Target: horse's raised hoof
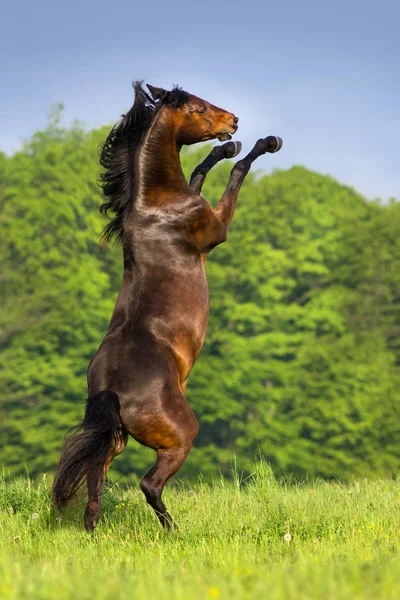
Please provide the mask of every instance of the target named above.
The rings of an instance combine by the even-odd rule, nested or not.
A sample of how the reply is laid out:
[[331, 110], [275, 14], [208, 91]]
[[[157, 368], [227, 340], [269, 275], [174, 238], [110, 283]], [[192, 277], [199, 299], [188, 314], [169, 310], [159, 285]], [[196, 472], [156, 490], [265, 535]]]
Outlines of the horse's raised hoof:
[[268, 136], [264, 139], [267, 145], [267, 152], [272, 153], [278, 152], [282, 147], [283, 145], [283, 141], [280, 137], [276, 136]]
[[224, 152], [225, 158], [233, 158], [237, 156], [241, 151], [242, 149], [242, 145], [240, 141], [236, 141], [234, 142], [230, 141], [220, 147], [224, 149]]

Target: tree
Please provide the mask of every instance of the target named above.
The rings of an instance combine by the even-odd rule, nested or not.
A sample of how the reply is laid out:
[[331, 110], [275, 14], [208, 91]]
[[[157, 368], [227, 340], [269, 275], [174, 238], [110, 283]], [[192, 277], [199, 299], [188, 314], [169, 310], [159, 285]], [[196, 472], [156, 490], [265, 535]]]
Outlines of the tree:
[[[267, 176], [249, 175], [243, 187], [227, 242], [213, 251], [207, 261], [211, 309], [207, 341], [189, 380], [187, 397], [201, 423], [200, 435], [180, 474], [195, 477], [200, 470], [206, 478], [229, 470], [234, 452], [240, 468], [249, 472], [254, 456], [261, 452], [271, 463], [276, 473], [344, 478], [373, 473], [395, 473], [400, 464], [398, 402], [400, 352], [400, 277], [397, 266], [400, 258], [400, 204], [394, 201], [387, 205], [369, 202], [351, 189], [299, 166]], [[47, 130], [36, 133], [21, 151], [10, 157], [0, 154], [0, 203], [3, 234], [0, 241], [3, 311], [0, 320], [0, 431], [3, 463], [13, 475], [28, 468], [32, 474], [54, 469], [64, 433], [82, 418], [86, 393], [86, 368], [106, 331], [120, 283], [122, 262], [119, 247], [102, 251], [96, 242], [105, 222], [98, 212], [101, 201], [98, 185], [98, 147], [108, 130], [85, 131], [78, 123], [67, 129], [60, 126], [60, 109], [54, 110]], [[153, 460], [152, 452], [134, 443], [113, 464], [115, 476], [142, 473]], [[215, 204], [227, 184], [230, 166], [227, 162], [214, 169], [207, 178], [204, 196]], [[187, 175], [209, 149], [183, 153], [182, 162]]]

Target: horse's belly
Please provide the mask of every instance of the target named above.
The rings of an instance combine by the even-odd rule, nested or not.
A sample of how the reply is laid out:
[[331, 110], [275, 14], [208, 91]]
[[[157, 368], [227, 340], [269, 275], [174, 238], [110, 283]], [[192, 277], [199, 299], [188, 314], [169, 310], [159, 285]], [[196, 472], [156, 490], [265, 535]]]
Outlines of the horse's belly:
[[[115, 317], [108, 332], [90, 366], [88, 376], [89, 388], [114, 389], [115, 383], [130, 379], [131, 374], [143, 373], [143, 361], [148, 365], [155, 365], [164, 352], [168, 362], [173, 355], [181, 384], [185, 381], [203, 345], [207, 331], [209, 307], [208, 288], [203, 265], [190, 273], [190, 278], [175, 278], [173, 274], [160, 280], [148, 282], [135, 303], [136, 308], [130, 316], [129, 297], [120, 303], [119, 310], [123, 317], [118, 321]], [[114, 311], [114, 316], [120, 314]]]
[[204, 306], [198, 307], [191, 305], [183, 305], [180, 307], [179, 314], [170, 315], [170, 318], [160, 318], [154, 316], [151, 320], [151, 332], [158, 346], [163, 346], [169, 349], [172, 353], [176, 361], [181, 382], [186, 379], [203, 345], [206, 335], [208, 320], [208, 303]]

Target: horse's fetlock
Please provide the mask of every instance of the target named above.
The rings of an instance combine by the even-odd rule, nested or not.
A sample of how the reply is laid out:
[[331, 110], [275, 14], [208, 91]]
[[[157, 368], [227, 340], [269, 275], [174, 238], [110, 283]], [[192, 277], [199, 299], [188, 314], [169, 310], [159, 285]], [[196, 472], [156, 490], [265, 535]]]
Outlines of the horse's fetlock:
[[211, 152], [211, 155], [219, 160], [223, 159], [224, 157], [224, 151], [225, 153], [223, 146], [215, 146]]

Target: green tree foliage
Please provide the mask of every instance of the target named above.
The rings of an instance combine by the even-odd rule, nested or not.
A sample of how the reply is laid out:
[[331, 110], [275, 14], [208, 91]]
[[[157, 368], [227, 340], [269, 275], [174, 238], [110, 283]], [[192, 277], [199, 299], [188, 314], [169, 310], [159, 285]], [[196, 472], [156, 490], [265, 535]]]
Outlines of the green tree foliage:
[[[276, 473], [347, 478], [353, 475], [396, 472], [400, 464], [400, 270], [400, 203], [371, 202], [330, 178], [296, 167], [267, 176], [250, 173], [243, 187], [227, 242], [213, 251], [207, 262], [211, 308], [207, 342], [189, 380], [188, 398], [202, 425], [196, 444], [181, 473], [194, 477], [200, 470], [206, 478], [229, 470], [235, 453], [241, 470], [250, 471], [254, 456], [260, 453], [270, 461]], [[96, 244], [104, 222], [98, 211], [101, 200], [97, 180], [99, 173], [98, 148], [108, 129], [86, 132], [77, 123], [68, 129], [60, 127], [60, 107], [54, 107], [47, 130], [36, 133], [19, 152], [10, 157], [0, 154], [1, 285], [2, 311], [0, 317], [0, 414], [1, 460], [12, 475], [27, 469], [32, 473], [54, 469], [64, 433], [82, 417], [86, 390], [86, 368], [106, 331], [121, 279], [121, 252], [118, 247], [104, 251]], [[115, 475], [142, 474], [153, 458], [152, 452], [131, 441], [130, 448], [113, 463]], [[208, 174], [204, 194], [214, 205], [224, 190], [231, 166], [226, 162]], [[183, 154], [184, 171], [188, 174], [209, 149], [204, 148]]]

